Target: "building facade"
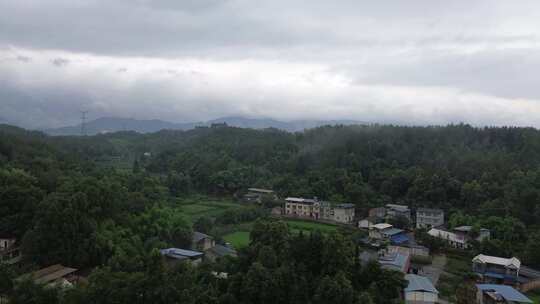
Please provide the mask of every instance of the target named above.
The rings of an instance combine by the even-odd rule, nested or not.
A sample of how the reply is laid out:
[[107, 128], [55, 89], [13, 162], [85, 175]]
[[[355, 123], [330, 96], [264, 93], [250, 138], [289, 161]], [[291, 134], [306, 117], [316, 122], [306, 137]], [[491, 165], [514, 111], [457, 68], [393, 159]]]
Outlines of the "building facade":
[[419, 208], [416, 212], [416, 228], [429, 228], [436, 227], [440, 226], [444, 224], [444, 211], [440, 209]]
[[355, 218], [355, 205], [351, 204], [343, 203], [345, 204], [339, 204], [333, 207], [333, 220], [340, 223], [348, 224], [353, 223], [353, 222]]
[[482, 278], [484, 282], [489, 283], [514, 284], [518, 281], [519, 273], [521, 264], [520, 260], [514, 257], [510, 258], [505, 258], [490, 256], [479, 254], [472, 259], [472, 270]]
[[309, 199], [301, 198], [289, 197], [285, 199], [285, 214], [290, 216], [294, 216], [296, 217], [313, 219], [317, 220], [321, 218], [321, 202], [315, 199]]
[[404, 205], [392, 204], [387, 204], [386, 207], [386, 216], [389, 218], [393, 218], [402, 217], [407, 218], [410, 222], [411, 218], [411, 211], [408, 206]]
[[407, 287], [404, 289], [404, 293], [405, 303], [410, 304], [431, 304], [438, 303], [438, 295], [439, 293], [432, 283], [428, 278], [421, 276], [413, 274], [408, 274], [404, 276], [408, 283]]

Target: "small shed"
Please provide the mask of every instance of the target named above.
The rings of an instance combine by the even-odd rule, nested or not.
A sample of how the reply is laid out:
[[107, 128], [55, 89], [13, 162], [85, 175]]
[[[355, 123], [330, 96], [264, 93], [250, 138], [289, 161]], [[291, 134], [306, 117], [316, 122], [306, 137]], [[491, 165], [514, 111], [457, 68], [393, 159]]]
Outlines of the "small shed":
[[438, 299], [438, 293], [439, 293], [430, 280], [426, 277], [421, 276], [413, 274], [408, 274], [404, 276], [408, 282], [408, 286], [404, 289], [405, 303], [410, 304], [426, 304], [437, 303]]

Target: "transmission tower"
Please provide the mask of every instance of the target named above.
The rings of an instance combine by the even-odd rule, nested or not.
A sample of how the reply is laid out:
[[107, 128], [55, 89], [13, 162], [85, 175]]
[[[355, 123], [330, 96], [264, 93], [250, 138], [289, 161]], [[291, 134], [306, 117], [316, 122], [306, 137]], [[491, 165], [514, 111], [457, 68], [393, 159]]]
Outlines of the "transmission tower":
[[86, 120], [88, 111], [81, 111], [81, 136], [86, 136]]

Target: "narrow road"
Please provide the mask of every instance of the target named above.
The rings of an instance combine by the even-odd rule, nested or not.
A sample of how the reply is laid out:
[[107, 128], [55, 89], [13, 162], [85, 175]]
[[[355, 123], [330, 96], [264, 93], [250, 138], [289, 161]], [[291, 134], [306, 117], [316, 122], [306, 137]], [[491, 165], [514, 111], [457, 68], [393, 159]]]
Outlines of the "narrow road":
[[432, 264], [427, 266], [423, 266], [423, 275], [429, 278], [436, 287], [438, 281], [441, 274], [444, 270], [447, 260], [445, 255], [435, 255], [433, 258]]

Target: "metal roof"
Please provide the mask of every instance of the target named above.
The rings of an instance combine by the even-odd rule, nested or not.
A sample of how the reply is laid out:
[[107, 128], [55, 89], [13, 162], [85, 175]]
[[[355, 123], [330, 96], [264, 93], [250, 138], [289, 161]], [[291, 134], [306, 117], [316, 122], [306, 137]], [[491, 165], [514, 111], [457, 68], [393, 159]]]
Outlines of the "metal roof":
[[520, 260], [514, 257], [510, 258], [504, 258], [480, 254], [476, 256], [475, 256], [472, 261], [475, 262], [485, 263], [490, 264], [499, 265], [512, 268], [520, 268], [521, 264]]
[[437, 213], [441, 214], [444, 213], [442, 209], [423, 208], [419, 208], [418, 207], [417, 212], [428, 212]]
[[390, 236], [394, 236], [398, 234], [400, 234], [405, 231], [404, 230], [396, 228], [390, 228], [383, 231], [381, 232], [385, 235]]
[[406, 273], [408, 269], [407, 269], [409, 265], [410, 255], [405, 253], [395, 253], [379, 258], [379, 262], [383, 268], [388, 269], [397, 270]]
[[507, 285], [485, 284], [477, 284], [476, 287], [484, 292], [493, 292], [499, 295], [507, 301], [521, 303], [534, 303], [530, 299], [512, 287]]
[[275, 192], [273, 190], [257, 188], [248, 188], [248, 191], [253, 192], [265, 193], [266, 194]]
[[234, 249], [229, 247], [217, 244], [213, 248], [209, 249], [217, 255], [220, 256], [232, 255], [235, 256], [237, 253]]
[[195, 258], [205, 255], [201, 252], [183, 249], [175, 248], [166, 248], [168, 249], [164, 249], [160, 250], [160, 253], [165, 256], [176, 259], [180, 259], [180, 260], [188, 258]]
[[344, 203], [336, 205], [336, 208], [345, 208], [343, 209], [354, 208], [355, 206], [355, 205], [350, 203]]
[[297, 203], [310, 204], [312, 204], [318, 202], [316, 199], [309, 199], [301, 198], [291, 197], [287, 197], [285, 200], [285, 201]]
[[380, 223], [378, 224], [373, 225], [370, 227], [378, 230], [382, 230], [394, 227], [390, 224], [386, 223]]
[[404, 278], [408, 281], [408, 285], [405, 289], [404, 288], [405, 292], [420, 291], [434, 293], [439, 293], [430, 280], [426, 277], [421, 276], [413, 274], [407, 274]]
[[409, 237], [405, 234], [398, 234], [391, 237], [391, 242], [395, 244], [401, 244], [409, 241]]

